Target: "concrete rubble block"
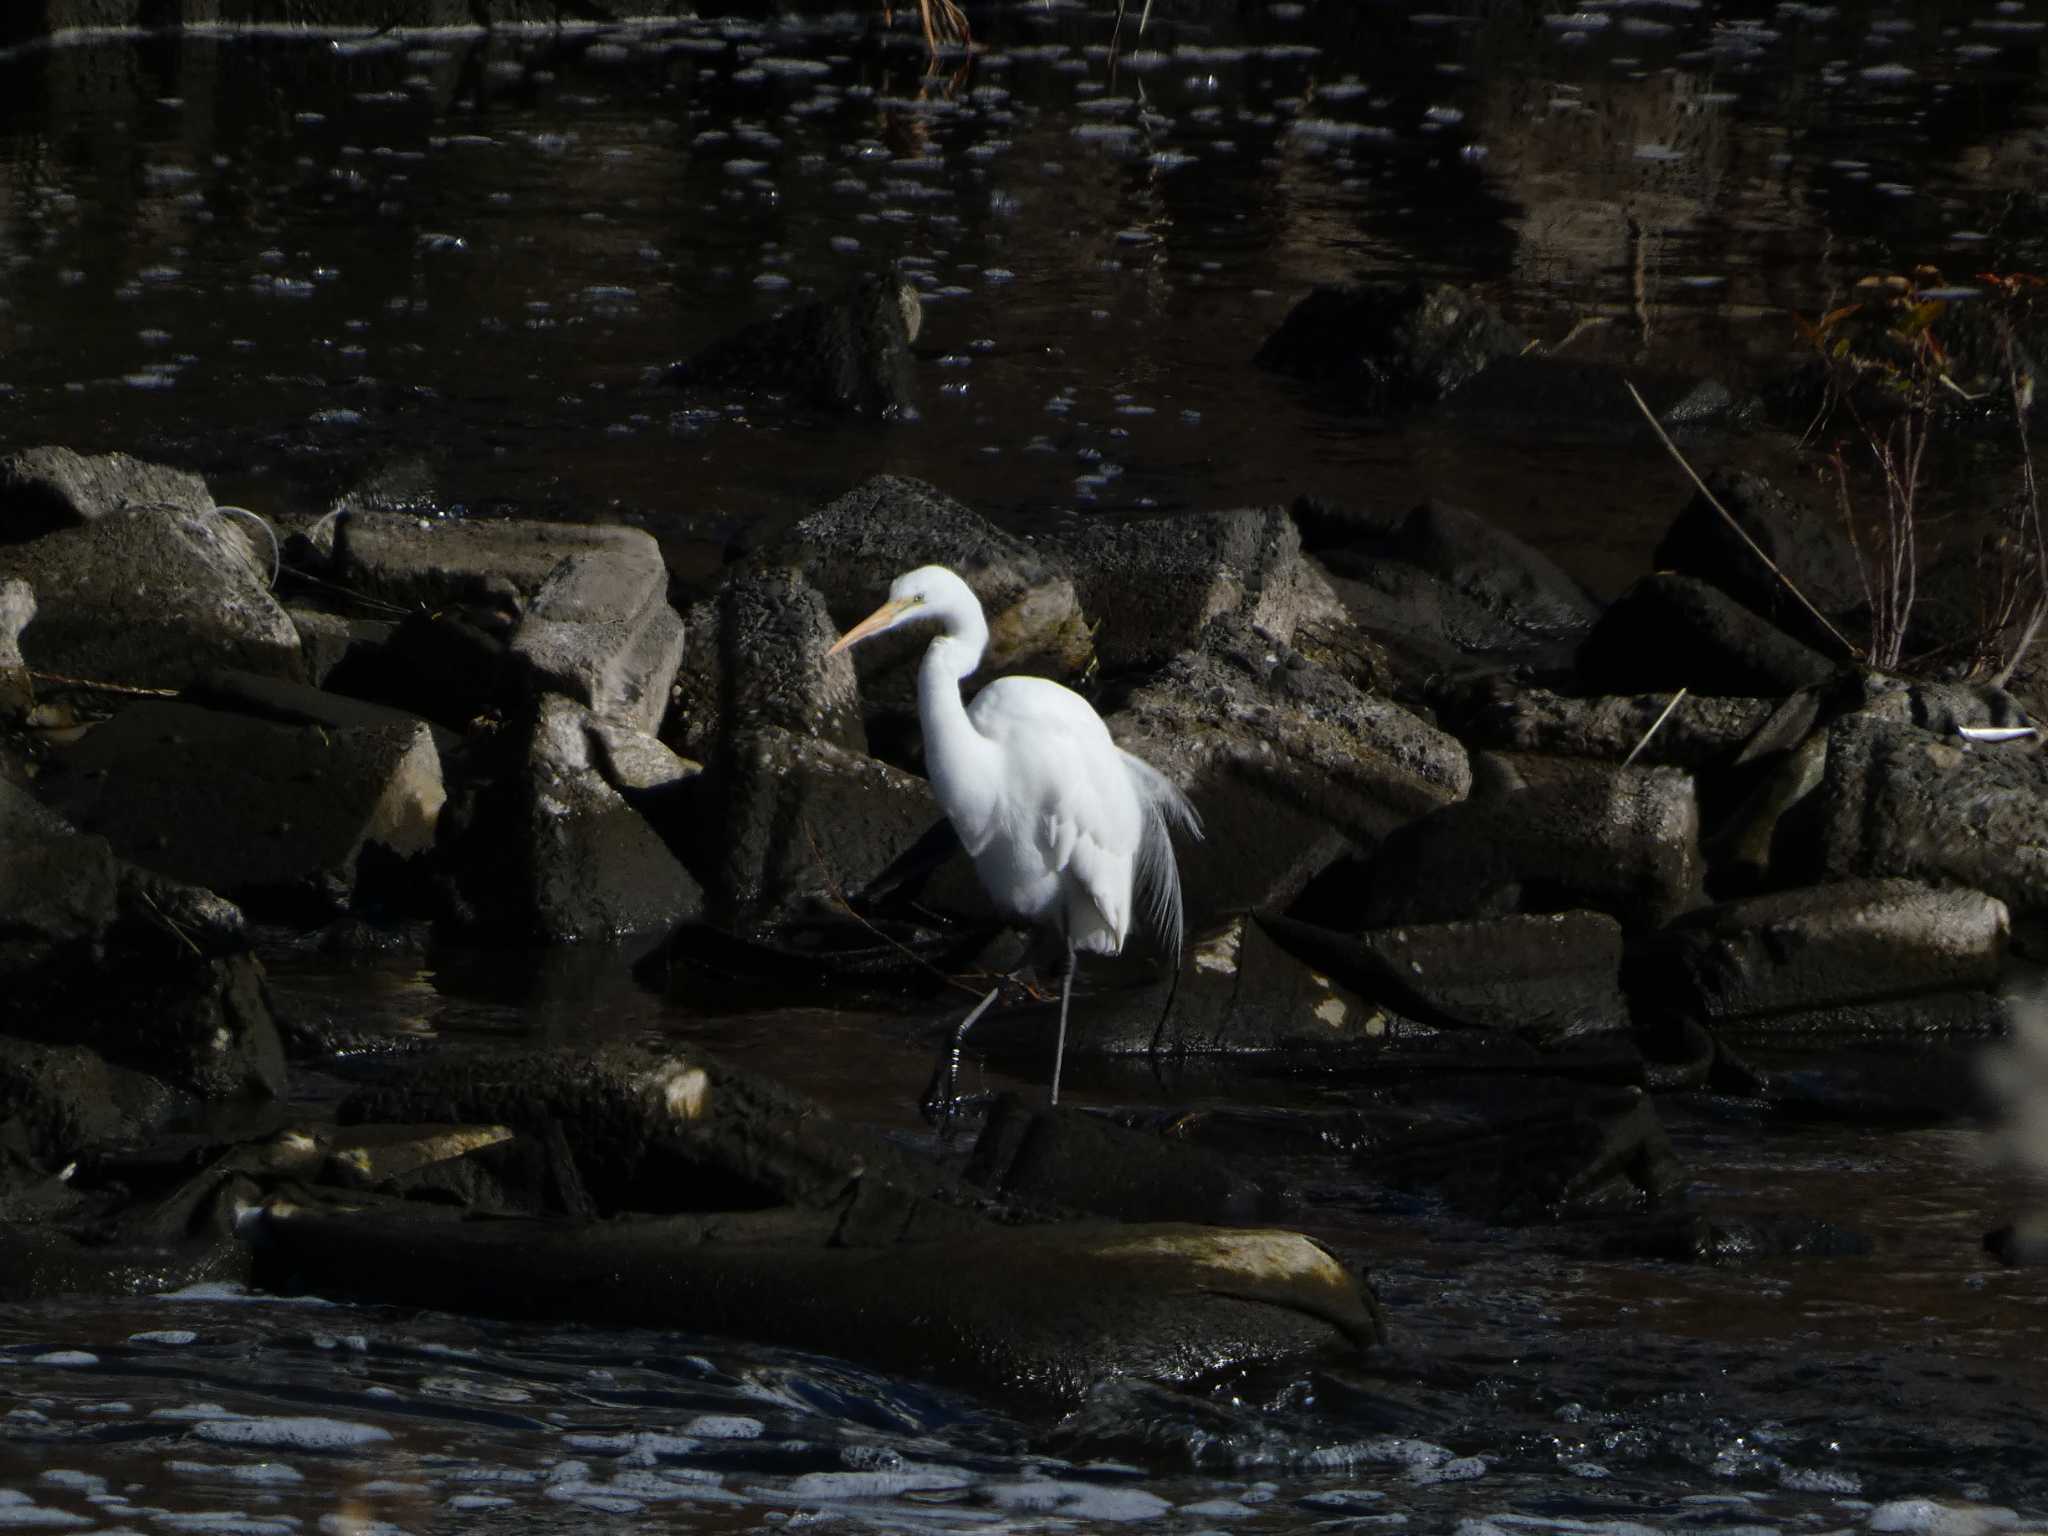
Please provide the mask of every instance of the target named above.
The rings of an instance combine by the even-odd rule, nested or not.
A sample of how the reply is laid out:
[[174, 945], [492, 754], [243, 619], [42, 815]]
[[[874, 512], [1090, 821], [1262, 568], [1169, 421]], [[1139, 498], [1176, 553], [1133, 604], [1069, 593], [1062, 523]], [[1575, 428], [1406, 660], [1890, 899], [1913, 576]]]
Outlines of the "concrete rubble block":
[[[928, 564], [946, 565], [968, 583], [983, 607], [990, 633], [979, 680], [1017, 671], [1068, 679], [1086, 671], [1093, 654], [1088, 625], [1068, 567], [1039, 546], [1005, 533], [978, 513], [923, 481], [885, 474], [870, 478], [837, 499], [797, 520], [768, 554], [769, 560], [795, 567], [824, 598], [833, 622], [843, 631], [879, 606], [896, 576]], [[870, 701], [908, 708], [914, 699], [914, 673], [931, 635], [913, 626], [900, 635], [877, 637], [857, 652], [863, 691]]]
[[1654, 967], [1710, 1021], [1892, 1000], [1909, 995], [1994, 988], [2000, 978], [2011, 921], [2004, 903], [1979, 891], [1960, 888], [1937, 889], [1904, 879], [1853, 880], [1745, 898], [1687, 914], [1661, 935]]
[[210, 500], [194, 507], [149, 503], [115, 508], [77, 526], [62, 527], [24, 543], [0, 543], [0, 577], [25, 579], [37, 594], [38, 614], [21, 635], [21, 650], [29, 668], [59, 676], [141, 687], [179, 688], [207, 670], [226, 666], [297, 680], [304, 672], [298, 631], [268, 589], [271, 566], [267, 543], [259, 552], [246, 526], [213, 510]]
[[1837, 664], [1704, 580], [1661, 571], [1641, 579], [1610, 607], [1578, 652], [1578, 670], [1588, 686], [1609, 692], [1674, 691], [1681, 687], [1705, 695], [1774, 696], [1822, 685], [1837, 671]]
[[493, 770], [483, 774], [442, 839], [441, 863], [462, 920], [474, 927], [553, 943], [659, 932], [702, 915], [703, 890], [658, 831], [607, 777], [617, 765], [592, 713], [564, 696], [545, 695], [526, 721], [509, 727]]
[[114, 512], [133, 507], [160, 507], [194, 515], [210, 513], [214, 505], [207, 485], [199, 475], [117, 453], [87, 457], [62, 446], [39, 446], [0, 456], [0, 542], [20, 542], [60, 529], [83, 526]]
[[1386, 551], [1442, 579], [1450, 588], [1522, 634], [1536, 640], [1552, 640], [1585, 634], [1600, 619], [1601, 606], [1554, 562], [1512, 534], [1472, 512], [1433, 499], [1413, 509], [1390, 540]]
[[773, 924], [779, 918], [836, 908], [910, 847], [942, 816], [927, 782], [872, 758], [773, 727], [738, 733], [698, 784], [698, 867], [705, 872], [714, 920], [737, 930]]
[[1576, 697], [1537, 688], [1515, 688], [1495, 679], [1462, 695], [1433, 697], [1440, 718], [1470, 748], [1620, 761], [1637, 752], [1636, 762], [1698, 770], [1730, 764], [1755, 738], [1777, 708], [1776, 700], [1687, 694], [1674, 708], [1670, 692]]
[[694, 756], [709, 757], [726, 732], [767, 727], [815, 738], [855, 752], [866, 752], [868, 745], [852, 657], [826, 658], [841, 630], [822, 595], [796, 566], [774, 561], [746, 563], [729, 571], [716, 593], [692, 607], [684, 625], [688, 638], [670, 729], [671, 737]]
[[604, 551], [567, 557], [549, 574], [531, 600], [511, 640], [511, 655], [527, 664], [539, 690], [564, 694], [599, 715], [650, 733], [660, 728], [686, 640], [681, 619], [666, 601], [666, 569], [653, 538], [636, 530], [614, 529], [631, 537]]
[[1833, 511], [1795, 502], [1761, 476], [1747, 471], [1719, 470], [1707, 475], [1707, 486], [1743, 532], [1739, 535], [1703, 496], [1695, 495], [1676, 517], [1653, 555], [1654, 568], [1707, 582], [1796, 639], [1832, 655], [1837, 646], [1790, 589], [1794, 588], [1840, 627], [1840, 616], [1863, 608], [1867, 598], [1857, 557]]
[[[1147, 949], [1128, 945], [1125, 960], [1113, 963], [1089, 958], [1082, 966], [1070, 1011], [1066, 1048], [1068, 1058], [1092, 1056], [1234, 1057], [1258, 1054], [1349, 1052], [1386, 1045], [1400, 1022], [1352, 987], [1276, 940], [1274, 918], [1241, 912], [1187, 937], [1177, 976], [1170, 976]], [[968, 1051], [1049, 1071], [1058, 1028], [1057, 974], [1046, 978], [1049, 1000], [1031, 1006], [999, 1008], [984, 1016], [970, 1036]], [[1135, 985], [1129, 978], [1147, 964], [1154, 973]]]
[[36, 602], [33, 589], [28, 582], [18, 579], [0, 580], [0, 720], [18, 719], [26, 715], [33, 703], [33, 689], [20, 644], [21, 632], [35, 616]]
[[1577, 911], [1445, 923], [1419, 923], [1347, 934], [1283, 919], [1269, 920], [1275, 939], [1307, 962], [1323, 968], [1360, 994], [1422, 1021], [1444, 1025], [1506, 1031], [1545, 1043], [1628, 1030], [1632, 1018], [1620, 985], [1624, 936], [1619, 922], [1604, 913]]
[[23, 790], [0, 778], [0, 944], [0, 984], [55, 962], [90, 964], [102, 934], [119, 912], [120, 863], [104, 838], [81, 835]]
[[666, 603], [666, 568], [655, 539], [637, 528], [542, 523], [482, 522], [353, 509], [335, 520], [325, 578], [343, 587], [403, 608], [434, 612], [454, 608], [497, 613], [508, 621], [514, 670], [538, 690], [562, 692], [594, 711], [651, 732], [664, 714], [683, 643], [681, 620]]
[[114, 1066], [90, 1049], [76, 1044], [52, 1044], [0, 1036], [0, 1125], [15, 1124], [29, 1156], [46, 1170], [54, 1171], [88, 1150], [148, 1133], [189, 1105], [189, 1100], [142, 1073]]
[[1073, 1109], [1027, 1110], [1015, 1094], [1005, 1094], [996, 1101], [975, 1143], [962, 1177], [1013, 1205], [1028, 1209], [1079, 1212], [1131, 1222], [1179, 1221], [1244, 1224], [1281, 1215], [1278, 1195], [1235, 1169], [1229, 1161], [1204, 1149]]
[[1780, 878], [1818, 880], [1887, 876], [1965, 885], [1998, 898], [2018, 917], [2048, 910], [2048, 757], [2029, 742], [1977, 743], [1861, 712], [1837, 719], [1827, 730], [1826, 760], [1819, 785], [1777, 834]]
[[1103, 666], [1116, 671], [1155, 665], [1196, 644], [1206, 623], [1227, 613], [1289, 645], [1304, 625], [1350, 630], [1350, 616], [1319, 565], [1302, 553], [1300, 534], [1286, 508], [1271, 507], [1121, 521], [1090, 520], [1065, 537], [1061, 547], [1074, 568], [1084, 611], [1098, 626], [1095, 644]]
[[914, 287], [889, 274], [863, 278], [832, 298], [799, 305], [731, 332], [670, 369], [671, 381], [682, 385], [750, 389], [790, 395], [816, 409], [896, 417], [914, 408], [914, 358], [910, 348], [922, 326], [922, 306]]
[[1205, 628], [1199, 648], [1178, 656], [1151, 681], [1134, 691], [1108, 722], [1118, 744], [1149, 762], [1188, 792], [1204, 819], [1204, 840], [1177, 850], [1190, 918], [1225, 909], [1284, 907], [1313, 876], [1348, 849], [1370, 847], [1402, 824], [1465, 796], [1471, 773], [1462, 745], [1390, 701], [1368, 694], [1254, 630], [1241, 618], [1226, 615]]
[[1674, 768], [1626, 768], [1584, 760], [1557, 759], [1546, 778], [1531, 783], [1529, 774], [1492, 775], [1501, 785], [1489, 795], [1439, 809], [1390, 835], [1373, 861], [1361, 927], [1373, 928], [1584, 908], [1609, 913], [1631, 930], [1653, 929], [1703, 902], [1699, 812], [1692, 777]]
[[1299, 302], [1254, 357], [1255, 365], [1340, 392], [1348, 406], [1367, 412], [1396, 412], [1434, 404], [1482, 371], [1490, 362], [1520, 353], [1528, 342], [1491, 304], [1449, 284], [1388, 283], [1316, 288]]
[[[406, 859], [429, 851], [446, 794], [434, 734], [426, 721], [302, 688], [291, 694], [307, 706], [296, 718], [283, 710], [269, 718], [170, 700], [139, 702], [94, 729], [53, 764], [44, 781], [48, 800], [81, 829], [104, 836], [124, 859], [267, 909], [300, 913], [345, 907], [357, 893], [369, 848]], [[149, 794], [137, 794], [137, 774], [146, 774]]]

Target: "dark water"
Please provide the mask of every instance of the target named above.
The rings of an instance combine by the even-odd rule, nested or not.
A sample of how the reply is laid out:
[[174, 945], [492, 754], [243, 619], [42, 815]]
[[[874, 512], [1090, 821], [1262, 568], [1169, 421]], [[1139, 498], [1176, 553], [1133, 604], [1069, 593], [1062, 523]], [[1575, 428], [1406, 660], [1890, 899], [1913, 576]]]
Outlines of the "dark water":
[[[1932, 261], [1950, 277], [2042, 263], [2043, 4], [1721, 7], [1667, 0], [1554, 17], [1527, 8], [1159, 4], [1151, 30], [1112, 59], [1110, 14], [1035, 3], [976, 14], [986, 53], [927, 72], [921, 49], [868, 14], [506, 34], [92, 38], [0, 56], [0, 440], [148, 453], [203, 468], [221, 496], [264, 511], [315, 510], [368, 466], [424, 460], [449, 502], [479, 513], [636, 519], [660, 534], [686, 579], [709, 571], [722, 541], [885, 469], [921, 474], [1023, 532], [1113, 509], [1211, 507], [1318, 492], [1361, 502], [1450, 494], [1526, 532], [1603, 591], [1637, 572], [1680, 491], [1676, 472], [1643, 450], [1544, 434], [1489, 443], [1337, 417], [1244, 361], [1307, 284], [1369, 274], [1427, 274], [1480, 284], [1535, 334], [1615, 356], [1742, 377], [1787, 352], [1792, 325], [1864, 273]], [[1049, 1525], [1508, 1531], [1995, 1529], [2002, 1506], [2048, 1521], [2048, 1280], [1990, 1262], [1978, 1239], [2041, 1194], [1996, 1165], [1978, 1129], [1770, 1125], [1677, 1105], [1670, 1116], [1702, 1206], [1724, 1216], [1819, 1215], [1874, 1238], [1870, 1257], [1716, 1269], [1619, 1258], [1576, 1231], [1505, 1232], [1364, 1197], [1339, 1164], [1292, 1169], [1306, 1225], [1370, 1259], [1396, 1340], [1368, 1366], [1218, 1385], [1213, 1420], [1121, 1399], [1058, 1429], [835, 1364], [686, 1335], [600, 1333], [204, 1295], [0, 1310], [0, 1527], [285, 1533], [463, 1529], [1036, 1528]], [[929, 1059], [912, 1021], [823, 1010], [763, 1015], [654, 999], [612, 954], [440, 957], [340, 968], [289, 952], [274, 957], [283, 1003], [373, 1028], [450, 1038], [664, 1037], [721, 1051], [908, 1136]], [[676, 395], [654, 371], [735, 322], [891, 263], [925, 290], [919, 422], [831, 427], [766, 404]], [[1092, 1076], [1077, 1085], [1099, 1101], [1317, 1100], [1314, 1085]], [[315, 1107], [340, 1086], [307, 1074], [299, 1089]]]

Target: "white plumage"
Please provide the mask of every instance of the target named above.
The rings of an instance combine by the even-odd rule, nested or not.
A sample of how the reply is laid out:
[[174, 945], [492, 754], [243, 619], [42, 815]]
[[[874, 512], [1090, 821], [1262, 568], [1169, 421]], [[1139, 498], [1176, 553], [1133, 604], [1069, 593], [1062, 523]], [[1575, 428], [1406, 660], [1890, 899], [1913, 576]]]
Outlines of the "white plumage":
[[[1078, 694], [1045, 678], [998, 678], [963, 706], [959, 684], [979, 667], [989, 636], [980, 604], [964, 581], [945, 567], [926, 566], [897, 578], [883, 607], [839, 638], [834, 653], [878, 632], [921, 621], [940, 625], [919, 669], [919, 706], [929, 777], [986, 890], [1000, 909], [1015, 919], [1051, 927], [1062, 935], [1069, 951], [1052, 1088], [1056, 1100], [1075, 950], [1112, 955], [1120, 952], [1139, 913], [1177, 961], [1182, 935], [1181, 893], [1169, 825], [1200, 836], [1199, 818], [1180, 790], [1150, 765], [1117, 747], [1096, 711]], [[993, 991], [960, 1028], [962, 1035], [994, 998]]]

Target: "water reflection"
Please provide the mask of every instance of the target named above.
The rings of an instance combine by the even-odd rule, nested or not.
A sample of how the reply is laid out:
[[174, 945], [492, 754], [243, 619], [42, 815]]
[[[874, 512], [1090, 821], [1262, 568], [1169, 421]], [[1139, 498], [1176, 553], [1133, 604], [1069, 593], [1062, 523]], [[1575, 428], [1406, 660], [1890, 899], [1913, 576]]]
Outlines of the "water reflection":
[[[357, 36], [187, 34], [12, 50], [0, 58], [4, 381], [17, 437], [158, 453], [197, 464], [245, 504], [315, 506], [368, 462], [417, 453], [438, 466], [448, 500], [479, 511], [641, 518], [677, 540], [715, 539], [885, 467], [923, 474], [1016, 525], [1113, 506], [1220, 505], [1315, 491], [1368, 497], [1499, 492], [1368, 424], [1331, 419], [1243, 362], [1305, 285], [1359, 275], [1424, 273], [1483, 283], [1547, 340], [1601, 320], [1610, 350], [1727, 373], [1788, 346], [1788, 312], [1812, 312], [1861, 272], [1930, 258], [1962, 273], [2032, 257], [2009, 212], [2032, 187], [2039, 20], [1995, 2], [1951, 12], [1782, 6], [1764, 23], [1704, 6], [1603, 7], [1546, 19], [1509, 5], [1445, 14], [1162, 4], [1139, 49], [1109, 54], [1107, 14], [1032, 5], [990, 11], [974, 58], [927, 75], [921, 50], [858, 10], [812, 21], [724, 19], [618, 29]], [[678, 397], [650, 372], [726, 328], [883, 264], [897, 264], [928, 302], [921, 426], [820, 425], [758, 400]], [[1517, 517], [1535, 530], [1579, 504], [1560, 465], [1538, 476]], [[1546, 542], [1605, 574], [1576, 530]], [[1646, 539], [1617, 532], [1616, 570]]]

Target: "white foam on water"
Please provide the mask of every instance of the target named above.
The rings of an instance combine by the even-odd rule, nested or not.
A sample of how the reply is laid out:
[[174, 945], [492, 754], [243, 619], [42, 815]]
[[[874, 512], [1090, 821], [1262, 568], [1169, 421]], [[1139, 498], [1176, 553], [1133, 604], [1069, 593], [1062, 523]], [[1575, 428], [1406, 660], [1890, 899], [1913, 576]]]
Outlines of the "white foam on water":
[[320, 1517], [317, 1528], [326, 1536], [408, 1536], [404, 1528], [394, 1523], [345, 1512], [331, 1512]]
[[693, 1419], [684, 1428], [686, 1434], [714, 1439], [758, 1439], [765, 1433], [765, 1426], [761, 1420], [750, 1416], [727, 1414], [702, 1414]]
[[30, 1504], [0, 1504], [0, 1530], [35, 1529], [74, 1529], [91, 1526], [96, 1523], [92, 1518], [63, 1510]]
[[1865, 1525], [1872, 1533], [1895, 1533], [1899, 1536], [1979, 1536], [2011, 1529], [2019, 1523], [2016, 1512], [2006, 1507], [1947, 1502], [1923, 1496], [1886, 1501], [1872, 1510]]
[[70, 1469], [51, 1469], [43, 1472], [38, 1479], [39, 1484], [89, 1495], [103, 1493], [107, 1489], [108, 1481], [104, 1476], [87, 1472]]
[[203, 1421], [196, 1426], [194, 1434], [211, 1443], [324, 1452], [351, 1450], [391, 1441], [391, 1434], [378, 1426], [318, 1416], [287, 1416], [238, 1418]]
[[997, 1507], [1015, 1512], [1054, 1512], [1074, 1519], [1124, 1523], [1160, 1518], [1173, 1508], [1168, 1501], [1143, 1489], [1105, 1486], [1092, 1483], [1042, 1478], [987, 1484], [977, 1491]]
[[166, 1463], [166, 1470], [175, 1476], [222, 1481], [244, 1485], [271, 1487], [296, 1485], [304, 1482], [304, 1475], [288, 1464], [272, 1461], [245, 1463], [211, 1463], [183, 1460], [173, 1460]]
[[816, 1472], [799, 1475], [784, 1487], [785, 1496], [798, 1499], [827, 1501], [890, 1498], [913, 1492], [943, 1491], [969, 1487], [971, 1479], [963, 1472], [943, 1467], [906, 1463], [900, 1466], [883, 1470]]
[[99, 1357], [87, 1351], [77, 1350], [57, 1350], [30, 1357], [30, 1364], [68, 1368], [80, 1368], [99, 1364]]
[[153, 1523], [165, 1530], [200, 1533], [204, 1536], [297, 1536], [300, 1524], [295, 1518], [282, 1516], [266, 1518], [225, 1511], [186, 1513], [164, 1512], [151, 1516]]

